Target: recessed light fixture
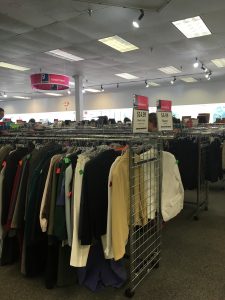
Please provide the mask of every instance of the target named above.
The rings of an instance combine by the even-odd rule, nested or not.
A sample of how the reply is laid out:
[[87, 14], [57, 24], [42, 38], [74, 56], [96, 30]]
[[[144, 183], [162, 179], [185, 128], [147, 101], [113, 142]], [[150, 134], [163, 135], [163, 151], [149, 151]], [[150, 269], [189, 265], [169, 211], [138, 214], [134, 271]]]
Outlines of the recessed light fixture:
[[153, 82], [149, 82], [149, 85], [153, 87], [160, 86], [160, 84]]
[[158, 68], [158, 70], [167, 74], [174, 74], [181, 73], [181, 70], [179, 70], [176, 68], [172, 66], [167, 66], [169, 67]]
[[101, 91], [96, 89], [90, 88], [85, 88], [86, 93], [87, 92], [96, 93], [102, 92]]
[[120, 52], [126, 52], [135, 50], [139, 49], [138, 47], [134, 45], [120, 37], [116, 35], [115, 36], [107, 37], [108, 38], [99, 39], [99, 43], [100, 42]]
[[187, 38], [194, 38], [209, 35], [211, 35], [211, 32], [203, 21], [200, 16], [196, 16], [196, 17], [172, 22]]
[[54, 96], [62, 96], [62, 94], [52, 93], [45, 93], [45, 95]]
[[222, 59], [215, 59], [211, 61], [219, 68], [221, 68], [225, 67], [225, 58], [220, 58]]
[[134, 79], [138, 79], [139, 77], [133, 75], [128, 73], [121, 73], [119, 74], [115, 74], [115, 75], [128, 80]]
[[194, 78], [192, 77], [184, 77], [179, 79], [181, 80], [188, 83], [193, 83], [198, 81]]
[[21, 71], [26, 71], [31, 69], [26, 67], [10, 64], [5, 62], [4, 62], [0, 62], [0, 67], [1, 67], [14, 70]]
[[32, 98], [25, 96], [13, 96], [13, 98], [20, 99], [24, 99], [28, 100]]
[[79, 61], [84, 60], [83, 58], [79, 57], [67, 52], [63, 51], [59, 49], [55, 49], [57, 50], [53, 50], [46, 52], [45, 53], [58, 58], [63, 59], [70, 61]]

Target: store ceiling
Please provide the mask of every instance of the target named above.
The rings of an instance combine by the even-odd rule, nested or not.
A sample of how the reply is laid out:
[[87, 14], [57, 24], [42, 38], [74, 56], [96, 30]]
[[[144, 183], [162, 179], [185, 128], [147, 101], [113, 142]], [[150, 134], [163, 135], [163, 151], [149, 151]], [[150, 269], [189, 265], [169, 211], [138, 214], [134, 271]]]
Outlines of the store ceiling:
[[[174, 0], [170, 1], [162, 0], [128, 0], [124, 1], [114, 0], [97, 1], [51, 0], [42, 1], [38, 0], [1, 0], [0, 13], [0, 61], [23, 66], [30, 68], [30, 71], [22, 72], [0, 68], [0, 91], [17, 94], [32, 93], [29, 77], [32, 73], [41, 71], [45, 72], [64, 73], [70, 76], [77, 74], [84, 75], [84, 85], [98, 87], [102, 84], [125, 82], [127, 81], [114, 75], [120, 73], [130, 73], [138, 77], [142, 80], [162, 78], [156, 82], [169, 83], [168, 75], [161, 73], [158, 68], [167, 66], [182, 67], [182, 74], [190, 74], [195, 73], [194, 78], [205, 80], [203, 74], [199, 75], [200, 70], [193, 69], [193, 62], [197, 56], [205, 65], [213, 71], [212, 80], [225, 78], [225, 68], [218, 69], [210, 60], [225, 57], [225, 0]], [[188, 40], [171, 22], [196, 16], [201, 16], [213, 35]], [[125, 53], [121, 53], [99, 42], [98, 39], [107, 37], [117, 35], [139, 47], [141, 49]], [[71, 63], [65, 60], [50, 56], [44, 52], [60, 49], [83, 58], [85, 60]], [[139, 8], [145, 8], [145, 15], [141, 22], [141, 26], [138, 30], [132, 27], [132, 20], [139, 16]], [[164, 8], [157, 12], [166, 2], [170, 2]], [[92, 9], [92, 16], [88, 15], [88, 9]], [[121, 7], [121, 1], [126, 8]]]

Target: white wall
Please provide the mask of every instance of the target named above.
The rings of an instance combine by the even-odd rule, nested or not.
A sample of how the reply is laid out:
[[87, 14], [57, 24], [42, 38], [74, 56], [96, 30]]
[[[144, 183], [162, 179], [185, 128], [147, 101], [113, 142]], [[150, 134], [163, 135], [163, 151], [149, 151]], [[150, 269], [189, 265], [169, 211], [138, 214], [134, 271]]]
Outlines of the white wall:
[[213, 80], [209, 82], [194, 83], [184, 84], [181, 83], [173, 86], [163, 87], [154, 87], [139, 89], [135, 88], [131, 89], [122, 91], [119, 90], [112, 93], [107, 93], [105, 92], [100, 94], [90, 95], [90, 94], [85, 97], [85, 109], [97, 109], [104, 108], [106, 109], [132, 107], [132, 94], [138, 94], [148, 96], [150, 101], [150, 106], [155, 106], [157, 99], [168, 99], [173, 101], [173, 105], [185, 105], [196, 104], [219, 103], [225, 103], [225, 82], [223, 81], [213, 82]]
[[[155, 106], [156, 100], [159, 99], [169, 99], [173, 101], [173, 105], [207, 104], [208, 103], [225, 103], [225, 81], [219, 81], [215, 82], [213, 81], [207, 82], [185, 84], [179, 83], [174, 86], [151, 88], [130, 88], [126, 90], [120, 88], [113, 92], [107, 92], [95, 94], [84, 94], [84, 109], [87, 110], [115, 109], [128, 108], [132, 107], [132, 96], [134, 93], [148, 96], [150, 101], [150, 106]], [[1, 101], [0, 106], [4, 108], [6, 113], [10, 114], [14, 114], [50, 112], [59, 112], [66, 111], [66, 107], [64, 105], [65, 101], [69, 101], [68, 111], [75, 111], [75, 101], [73, 97], [52, 97], [48, 99], [19, 100], [7, 101]]]

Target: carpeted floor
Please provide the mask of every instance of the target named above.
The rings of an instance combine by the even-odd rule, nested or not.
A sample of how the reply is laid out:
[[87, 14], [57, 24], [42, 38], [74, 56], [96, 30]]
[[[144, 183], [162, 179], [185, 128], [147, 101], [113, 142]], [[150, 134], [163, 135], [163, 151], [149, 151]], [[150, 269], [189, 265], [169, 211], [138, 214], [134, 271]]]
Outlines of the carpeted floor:
[[[137, 290], [133, 299], [150, 300], [225, 300], [225, 191], [221, 189], [221, 184], [211, 186], [210, 191], [210, 203], [208, 212], [202, 212], [199, 221], [193, 221], [190, 217], [191, 210], [187, 208], [174, 220], [166, 224], [163, 230], [162, 260], [159, 269], [154, 271], [150, 276], [146, 278]], [[17, 265], [0, 267], [0, 300], [86, 300], [104, 299], [111, 300], [119, 300], [124, 299], [124, 289], [117, 290], [113, 289], [107, 289], [98, 293], [93, 293], [82, 287], [76, 286], [64, 288], [56, 288], [52, 290], [45, 290], [42, 279], [25, 279], [19, 272]], [[188, 194], [186, 198], [192, 198], [192, 194]]]

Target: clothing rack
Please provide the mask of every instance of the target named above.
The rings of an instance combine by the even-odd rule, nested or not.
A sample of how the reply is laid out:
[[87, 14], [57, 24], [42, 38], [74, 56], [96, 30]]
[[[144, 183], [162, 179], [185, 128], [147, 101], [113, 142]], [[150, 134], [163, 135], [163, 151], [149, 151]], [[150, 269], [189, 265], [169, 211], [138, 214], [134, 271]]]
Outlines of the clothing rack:
[[[75, 136], [70, 134], [57, 136], [28, 136], [24, 135], [4, 136], [0, 136], [0, 143], [6, 144], [20, 142], [20, 143], [49, 141], [62, 142], [67, 142], [78, 145], [86, 146], [117, 142], [127, 143], [129, 151], [129, 177], [130, 193], [129, 197], [130, 201], [129, 232], [129, 240], [127, 253], [129, 274], [128, 287], [125, 292], [126, 297], [132, 297], [136, 289], [141, 283], [145, 277], [149, 275], [153, 269], [158, 268], [161, 255], [161, 226], [162, 222], [161, 211], [161, 199], [162, 159], [161, 154], [162, 144], [161, 142], [163, 137], [152, 134], [135, 135], [131, 134], [117, 134], [111, 135], [94, 133], [92, 134]], [[141, 145], [145, 151], [150, 149], [145, 156], [137, 160], [137, 155], [140, 150]], [[140, 189], [139, 185], [140, 176], [142, 176], [142, 184], [145, 185], [144, 192]], [[137, 199], [141, 199], [143, 206], [137, 210]], [[137, 222], [137, 216], [142, 222]], [[143, 172], [148, 175], [146, 179]], [[152, 181], [155, 184], [152, 186]]]
[[186, 128], [182, 130], [182, 132], [176, 134], [175, 139], [184, 138], [195, 138], [197, 142], [197, 153], [198, 157], [197, 174], [197, 181], [196, 196], [195, 201], [191, 201], [185, 200], [184, 203], [185, 205], [192, 206], [194, 209], [192, 216], [195, 221], [199, 220], [199, 216], [202, 209], [208, 211], [209, 196], [209, 192], [208, 182], [206, 179], [206, 158], [208, 147], [210, 143], [210, 136], [213, 134], [206, 127], [204, 131], [202, 128], [196, 127], [198, 128]]
[[206, 159], [207, 151], [209, 144], [209, 138], [205, 139], [205, 137], [203, 136], [199, 136], [197, 137], [198, 149], [198, 176], [196, 194], [196, 202], [184, 201], [185, 204], [194, 206], [195, 208], [193, 215], [194, 220], [198, 221], [200, 212], [203, 209], [208, 212], [209, 192], [208, 182], [206, 179]]

